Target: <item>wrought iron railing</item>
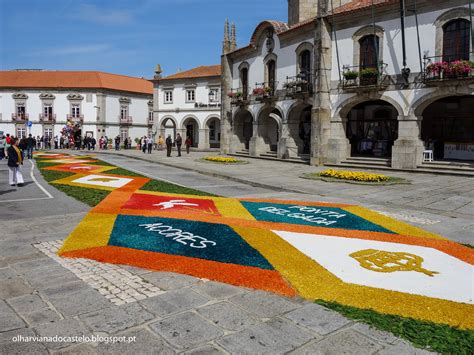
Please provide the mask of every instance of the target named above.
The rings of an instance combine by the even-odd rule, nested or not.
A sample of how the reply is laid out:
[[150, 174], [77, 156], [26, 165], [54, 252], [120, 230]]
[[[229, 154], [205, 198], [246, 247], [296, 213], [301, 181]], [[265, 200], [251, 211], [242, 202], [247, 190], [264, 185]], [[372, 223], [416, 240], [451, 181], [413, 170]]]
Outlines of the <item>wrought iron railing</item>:
[[379, 63], [379, 65], [377, 66], [366, 67], [364, 68], [360, 66], [343, 66], [341, 73], [342, 87], [345, 88], [369, 87], [376, 86], [374, 87], [382, 86], [386, 85], [386, 77], [387, 79], [386, 69], [388, 65], [385, 63]]
[[257, 100], [265, 99], [268, 98], [272, 98], [276, 95], [276, 91], [278, 86], [278, 81], [271, 81], [273, 82], [268, 82], [256, 83], [255, 87], [252, 92], [252, 96]]
[[133, 123], [133, 120], [131, 116], [125, 116], [119, 115], [119, 118], [120, 124], [125, 125], [129, 125]]
[[25, 121], [29, 119], [29, 114], [27, 113], [15, 114], [17, 113], [12, 113], [12, 120], [15, 121]]
[[313, 91], [313, 82], [311, 74], [301, 73], [301, 74], [287, 78], [286, 82], [283, 85], [283, 87], [286, 92], [286, 94], [290, 96], [302, 94], [311, 94]]
[[231, 104], [237, 104], [245, 102], [249, 99], [249, 88], [241, 87], [239, 88], [231, 89], [228, 95], [231, 99]]
[[474, 62], [464, 58], [474, 58], [474, 52], [471, 52], [464, 55], [460, 54], [455, 56], [435, 56], [429, 57], [425, 56], [423, 60], [423, 65], [424, 71], [423, 75], [424, 81], [437, 81], [461, 79], [470, 78], [474, 78]]
[[56, 120], [56, 114], [39, 114], [39, 120], [42, 122], [55, 122]]

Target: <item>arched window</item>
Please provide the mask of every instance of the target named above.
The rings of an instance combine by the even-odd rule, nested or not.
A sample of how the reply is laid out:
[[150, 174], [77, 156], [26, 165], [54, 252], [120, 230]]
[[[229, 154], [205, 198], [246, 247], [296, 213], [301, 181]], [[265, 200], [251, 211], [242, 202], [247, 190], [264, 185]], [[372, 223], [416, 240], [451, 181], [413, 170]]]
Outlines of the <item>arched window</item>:
[[276, 64], [275, 60], [269, 60], [267, 63], [268, 84], [268, 86], [271, 88], [272, 92], [275, 90], [276, 82]]
[[308, 79], [307, 78], [311, 72], [311, 54], [309, 50], [305, 50], [300, 53], [299, 60], [300, 71], [299, 75], [304, 76], [304, 79]]
[[373, 68], [378, 68], [379, 39], [378, 36], [372, 35], [366, 35], [359, 40], [360, 48], [360, 69]]
[[443, 26], [443, 61], [465, 60], [469, 60], [470, 44], [470, 22], [465, 19], [455, 19]]
[[240, 72], [240, 78], [242, 89], [243, 99], [246, 100], [248, 95], [248, 68], [242, 68]]

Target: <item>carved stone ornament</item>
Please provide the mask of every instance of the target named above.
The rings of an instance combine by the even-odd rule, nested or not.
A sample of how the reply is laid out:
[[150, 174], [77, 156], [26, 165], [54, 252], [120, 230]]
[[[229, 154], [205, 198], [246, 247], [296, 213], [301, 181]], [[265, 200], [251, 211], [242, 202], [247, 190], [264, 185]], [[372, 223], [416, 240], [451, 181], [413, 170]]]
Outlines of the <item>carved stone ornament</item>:
[[68, 100], [84, 100], [84, 97], [82, 95], [78, 94], [69, 94], [67, 97]]
[[153, 106], [153, 101], [151, 100], [148, 101], [148, 106]]
[[28, 95], [27, 95], [23, 93], [14, 93], [12, 96], [13, 99], [16, 100], [24, 100], [28, 99]]
[[39, 94], [41, 95], [39, 96], [41, 100], [53, 100], [55, 99], [55, 95], [54, 95], [50, 93], [41, 93], [43, 94]]
[[125, 104], [129, 104], [131, 103], [131, 99], [126, 97], [121, 97], [119, 100], [120, 103]]

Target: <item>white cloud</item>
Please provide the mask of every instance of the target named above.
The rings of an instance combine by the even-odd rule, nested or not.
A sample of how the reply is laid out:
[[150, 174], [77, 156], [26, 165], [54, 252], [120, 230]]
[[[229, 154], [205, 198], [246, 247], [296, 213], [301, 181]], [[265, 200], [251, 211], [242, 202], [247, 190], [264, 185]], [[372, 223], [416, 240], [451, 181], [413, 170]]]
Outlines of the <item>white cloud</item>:
[[45, 55], [45, 54], [64, 55], [82, 54], [99, 53], [109, 51], [111, 48], [111, 46], [106, 44], [89, 45], [85, 44], [87, 45], [82, 45], [68, 46], [52, 48], [36, 52], [36, 54]]
[[78, 8], [77, 12], [73, 17], [84, 21], [108, 25], [119, 25], [128, 24], [133, 21], [133, 16], [131, 11], [127, 10], [108, 9], [102, 8], [92, 4], [81, 4]]

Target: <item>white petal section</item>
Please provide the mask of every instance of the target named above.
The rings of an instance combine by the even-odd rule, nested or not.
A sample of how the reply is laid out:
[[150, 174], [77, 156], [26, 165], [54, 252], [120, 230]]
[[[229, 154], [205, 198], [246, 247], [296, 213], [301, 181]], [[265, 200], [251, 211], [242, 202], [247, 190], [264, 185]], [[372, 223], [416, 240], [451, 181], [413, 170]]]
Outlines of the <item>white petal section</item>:
[[[272, 231], [306, 255], [345, 282], [413, 294], [465, 303], [473, 304], [474, 292], [474, 269], [472, 265], [432, 248], [387, 242], [376, 241], [339, 237], [278, 231]], [[422, 269], [439, 272], [431, 277], [423, 273], [415, 271], [399, 271], [388, 273], [373, 271], [362, 267], [359, 262], [349, 255], [365, 249], [372, 249], [391, 252], [401, 252], [414, 254], [423, 258]]]

